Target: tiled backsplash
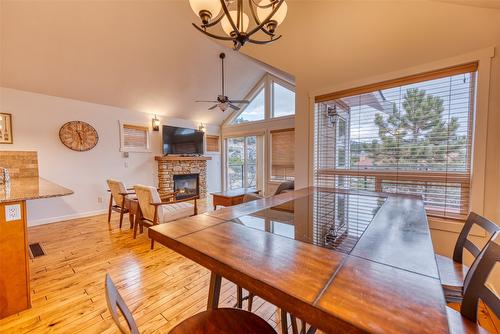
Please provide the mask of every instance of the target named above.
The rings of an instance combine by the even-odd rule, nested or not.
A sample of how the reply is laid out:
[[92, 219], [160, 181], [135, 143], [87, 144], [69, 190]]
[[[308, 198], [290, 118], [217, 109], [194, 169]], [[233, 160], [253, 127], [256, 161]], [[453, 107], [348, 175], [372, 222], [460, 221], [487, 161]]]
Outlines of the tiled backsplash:
[[0, 151], [0, 166], [8, 169], [11, 178], [26, 177], [38, 177], [38, 160], [36, 151]]

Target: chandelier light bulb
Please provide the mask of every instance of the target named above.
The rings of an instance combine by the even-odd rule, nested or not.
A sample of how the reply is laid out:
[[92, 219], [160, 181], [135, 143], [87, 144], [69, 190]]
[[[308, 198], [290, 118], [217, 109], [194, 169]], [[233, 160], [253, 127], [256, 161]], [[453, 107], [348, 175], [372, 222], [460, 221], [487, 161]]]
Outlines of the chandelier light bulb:
[[201, 18], [203, 24], [207, 24], [211, 19], [216, 17], [220, 12], [222, 8], [221, 4], [219, 0], [189, 0], [190, 5], [195, 14]]
[[[273, 11], [274, 7], [275, 6], [269, 6], [272, 3], [277, 1], [274, 0], [261, 0], [257, 9], [257, 16], [261, 22], [265, 20], [269, 14]], [[280, 25], [284, 20], [286, 17], [287, 12], [288, 8], [287, 3], [284, 1], [272, 18], [273, 21], [276, 21], [276, 25]], [[268, 6], [270, 7], [264, 8], [260, 8], [264, 6]]]
[[[221, 20], [221, 24], [222, 28], [227, 35], [232, 36], [232, 34], [234, 30], [232, 26], [227, 17], [225, 17]], [[244, 13], [242, 13], [243, 23], [243, 27], [239, 27], [240, 32], [246, 32], [249, 26], [249, 16]], [[237, 11], [229, 11], [229, 13], [232, 19], [236, 26], [238, 25], [237, 22], [237, 15], [238, 17]]]

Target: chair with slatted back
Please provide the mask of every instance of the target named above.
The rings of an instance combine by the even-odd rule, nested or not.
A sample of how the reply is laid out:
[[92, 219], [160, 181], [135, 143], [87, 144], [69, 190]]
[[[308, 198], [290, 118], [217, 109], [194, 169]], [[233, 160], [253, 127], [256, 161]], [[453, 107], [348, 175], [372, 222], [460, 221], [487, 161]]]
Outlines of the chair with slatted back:
[[500, 261], [500, 232], [495, 232], [487, 244], [475, 259], [466, 276], [464, 282], [464, 290], [463, 300], [459, 312], [447, 307], [448, 322], [450, 327], [450, 334], [465, 333], [486, 333], [488, 332], [477, 324], [478, 320], [478, 312], [480, 300], [486, 305], [489, 311], [491, 310], [500, 319], [500, 298], [486, 285], [488, 278], [494, 269], [495, 265]]
[[[274, 330], [265, 320], [250, 312], [237, 309], [223, 308], [201, 312], [184, 320], [168, 332], [171, 334], [231, 334], [237, 333], [258, 334], [277, 334]], [[132, 314], [117, 290], [109, 275], [110, 274], [106, 274], [105, 282], [106, 298], [109, 310], [116, 325], [122, 334], [140, 334]], [[120, 322], [119, 311], [127, 324], [127, 328]]]
[[455, 245], [454, 251], [452, 259], [437, 254], [436, 257], [441, 283], [444, 289], [447, 302], [461, 302], [463, 294], [463, 286], [464, 278], [468, 271], [468, 267], [463, 264], [463, 254], [465, 249], [475, 258], [477, 257], [481, 250], [468, 239], [471, 229], [476, 225], [485, 230], [488, 234], [492, 234], [500, 229], [497, 225], [485, 218], [471, 211], [467, 219]]
[[[111, 179], [108, 179], [107, 182], [109, 189], [111, 193], [110, 198], [108, 213], [108, 224], [111, 219], [111, 215], [112, 211], [119, 212], [120, 216], [119, 226], [121, 229], [123, 220], [123, 215], [130, 212], [129, 210], [130, 200], [136, 199], [134, 192], [129, 189], [127, 189], [123, 183], [119, 181]], [[131, 215], [129, 218], [130, 222], [130, 228], [132, 228], [134, 219]]]

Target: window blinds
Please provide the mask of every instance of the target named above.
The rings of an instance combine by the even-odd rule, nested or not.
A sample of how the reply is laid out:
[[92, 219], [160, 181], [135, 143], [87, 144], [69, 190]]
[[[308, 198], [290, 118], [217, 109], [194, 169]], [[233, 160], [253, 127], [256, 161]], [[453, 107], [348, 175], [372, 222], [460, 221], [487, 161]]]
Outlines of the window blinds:
[[446, 69], [325, 95], [316, 98], [315, 122], [314, 178], [315, 185], [376, 191], [421, 195], [429, 215], [462, 219], [469, 213], [469, 204], [472, 131], [477, 63], [472, 63]]
[[295, 154], [294, 156], [295, 149], [295, 133], [294, 129], [285, 129], [281, 130], [271, 130], [271, 180], [282, 181], [294, 179]]
[[130, 149], [141, 149], [145, 150], [148, 149], [148, 131], [149, 131], [148, 127], [132, 125], [128, 124], [123, 124], [123, 143], [125, 148]]

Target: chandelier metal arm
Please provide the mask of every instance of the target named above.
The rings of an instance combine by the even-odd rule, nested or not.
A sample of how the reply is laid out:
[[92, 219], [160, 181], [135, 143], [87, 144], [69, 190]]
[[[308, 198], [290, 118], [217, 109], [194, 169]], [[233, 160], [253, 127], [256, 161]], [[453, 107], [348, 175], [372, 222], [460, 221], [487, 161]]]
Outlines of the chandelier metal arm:
[[234, 30], [233, 31], [238, 35], [240, 35], [240, 31], [239, 30], [235, 24], [232, 18], [226, 5], [225, 0], [220, 0], [224, 13], [226, 16], [230, 24]]
[[[257, 7], [264, 8], [262, 7], [261, 7], [256, 4], [255, 4], [254, 0], [249, 0], [249, 8], [250, 6], [252, 16], [256, 24], [260, 27], [261, 23], [259, 20], [257, 15], [256, 14], [255, 9], [252, 5], [252, 3]], [[269, 36], [273, 37], [274, 35], [274, 34], [268, 31], [262, 26], [260, 30]]]
[[218, 17], [213, 20], [212, 22], [202, 25], [201, 27], [206, 29], [207, 28], [214, 26], [220, 22], [225, 16], [225, 14], [224, 13], [220, 13]]
[[[256, 27], [247, 33], [248, 37], [249, 36], [253, 34], [264, 27], [272, 18], [276, 13], [285, 0], [279, 0], [278, 4], [274, 8], [268, 16]], [[220, 0], [223, 1], [225, 0]]]
[[195, 24], [193, 22], [192, 24], [197, 30], [210, 37], [221, 40], [229, 41], [233, 41], [233, 38], [231, 37], [219, 36], [208, 32], [204, 30]]
[[268, 44], [273, 42], [281, 38], [282, 36], [283, 35], [278, 35], [280, 36], [274, 37], [270, 40], [264, 41], [255, 40], [251, 39], [248, 39], [249, 44], [250, 43], [263, 45], [264, 44]]

